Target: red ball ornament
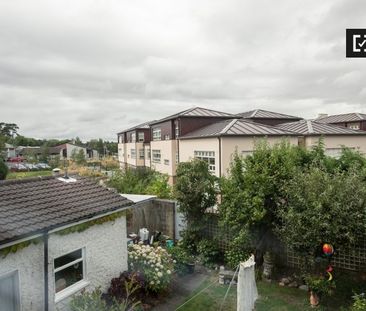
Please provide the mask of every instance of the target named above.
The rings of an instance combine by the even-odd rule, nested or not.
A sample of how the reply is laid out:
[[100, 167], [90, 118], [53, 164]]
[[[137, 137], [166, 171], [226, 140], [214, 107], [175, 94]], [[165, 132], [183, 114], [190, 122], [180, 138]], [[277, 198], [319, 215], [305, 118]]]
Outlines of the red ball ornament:
[[331, 244], [325, 243], [322, 248], [324, 254], [328, 256], [332, 255], [334, 252], [333, 246]]

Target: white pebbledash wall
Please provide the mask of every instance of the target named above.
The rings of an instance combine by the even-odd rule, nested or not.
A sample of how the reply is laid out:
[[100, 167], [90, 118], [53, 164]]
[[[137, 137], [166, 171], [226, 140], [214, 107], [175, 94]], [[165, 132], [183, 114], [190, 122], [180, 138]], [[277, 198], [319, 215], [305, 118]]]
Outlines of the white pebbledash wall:
[[[55, 292], [53, 260], [58, 257], [80, 248], [85, 248], [86, 276], [83, 288], [91, 290], [100, 285], [103, 292], [108, 289], [111, 279], [118, 276], [123, 271], [127, 270], [126, 218], [123, 216], [113, 221], [107, 222], [100, 225], [95, 225], [84, 231], [79, 233], [73, 233], [66, 235], [51, 234], [49, 238], [49, 311], [69, 311], [68, 306], [72, 296], [66, 297], [60, 301], [55, 302]], [[44, 300], [43, 249], [43, 242], [36, 245], [31, 245], [25, 248], [0, 259], [0, 276], [7, 273], [17, 270], [19, 276], [20, 298], [22, 309], [24, 311], [39, 311], [44, 310]], [[81, 288], [75, 293], [79, 293], [82, 289]]]

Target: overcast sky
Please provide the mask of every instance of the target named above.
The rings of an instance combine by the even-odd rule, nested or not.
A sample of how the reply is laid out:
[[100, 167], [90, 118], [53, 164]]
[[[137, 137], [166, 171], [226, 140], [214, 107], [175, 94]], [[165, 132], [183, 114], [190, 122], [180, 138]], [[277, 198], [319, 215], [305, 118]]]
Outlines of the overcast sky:
[[0, 121], [18, 123], [22, 135], [40, 138], [70, 138], [78, 136], [84, 139], [97, 138], [116, 139], [115, 133], [128, 127], [148, 120], [157, 119], [194, 106], [198, 106], [235, 113], [260, 108], [311, 118], [320, 113], [366, 112], [366, 59], [346, 59], [345, 54], [345, 28], [366, 28], [366, 0], [338, 0], [280, 0], [129, 0], [51, 0], [0, 0]]

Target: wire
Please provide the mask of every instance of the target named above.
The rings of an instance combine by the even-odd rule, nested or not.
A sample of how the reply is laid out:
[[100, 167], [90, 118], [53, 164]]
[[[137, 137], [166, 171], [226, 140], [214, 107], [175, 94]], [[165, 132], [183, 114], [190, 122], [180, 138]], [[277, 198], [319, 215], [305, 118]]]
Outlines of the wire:
[[192, 297], [177, 308], [176, 307], [175, 311], [179, 309], [192, 300], [204, 291], [216, 283], [219, 280], [217, 280], [213, 282], [199, 292]]

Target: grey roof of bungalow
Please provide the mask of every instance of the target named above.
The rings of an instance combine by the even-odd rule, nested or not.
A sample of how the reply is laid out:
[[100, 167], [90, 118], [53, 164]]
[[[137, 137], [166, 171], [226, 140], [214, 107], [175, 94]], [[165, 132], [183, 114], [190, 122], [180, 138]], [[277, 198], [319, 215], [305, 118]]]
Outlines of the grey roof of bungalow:
[[283, 119], [296, 120], [300, 120], [304, 118], [294, 116], [265, 110], [261, 109], [255, 109], [257, 110], [253, 110], [237, 114], [237, 116], [246, 119]]
[[52, 230], [75, 223], [101, 217], [107, 214], [123, 210], [133, 205], [133, 202], [87, 178], [77, 177], [70, 179], [51, 177], [47, 177], [31, 178], [19, 180], [12, 180], [0, 181], [0, 246], [21, 239], [25, 239]]
[[214, 110], [200, 107], [195, 107], [188, 109], [169, 116], [155, 121], [151, 122], [151, 124], [155, 124], [174, 119], [182, 117], [205, 117], [203, 118], [218, 117], [231, 118], [235, 117], [235, 115], [228, 113]]
[[283, 130], [294, 131], [306, 136], [319, 135], [366, 135], [366, 131], [356, 130], [338, 126], [330, 124], [326, 124], [318, 122], [318, 120], [314, 121], [315, 120], [299, 120], [301, 121], [287, 123], [276, 125], [276, 127]]
[[150, 124], [156, 121], [148, 121], [132, 127], [124, 130], [120, 132], [116, 133], [119, 134], [120, 134], [131, 131], [138, 129], [148, 129], [150, 128]]
[[342, 114], [326, 116], [316, 119], [317, 122], [324, 123], [340, 123], [351, 122], [362, 121], [366, 121], [366, 114], [360, 113], [345, 113], [347, 114]]
[[232, 119], [230, 120], [224, 120], [207, 126], [187, 134], [179, 138], [183, 140], [185, 139], [200, 138], [214, 137], [227, 136], [299, 136], [299, 133], [293, 131], [281, 129], [274, 126], [266, 125], [243, 119]]

